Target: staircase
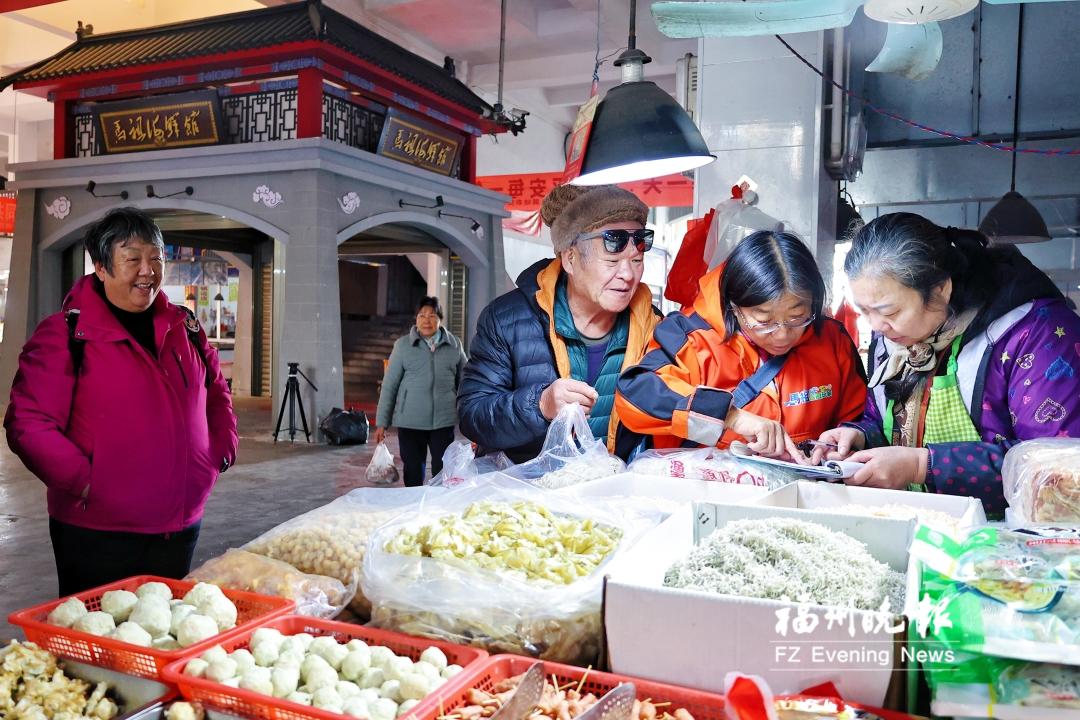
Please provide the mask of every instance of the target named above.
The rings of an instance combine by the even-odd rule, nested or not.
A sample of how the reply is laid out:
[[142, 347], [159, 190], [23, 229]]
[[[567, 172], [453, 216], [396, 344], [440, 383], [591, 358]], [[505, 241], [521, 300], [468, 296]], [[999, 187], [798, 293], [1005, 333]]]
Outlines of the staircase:
[[346, 404], [368, 410], [374, 424], [374, 409], [378, 402], [384, 370], [384, 360], [388, 360], [395, 341], [401, 336], [407, 333], [414, 323], [413, 315], [389, 315], [362, 320], [342, 319], [343, 374]]

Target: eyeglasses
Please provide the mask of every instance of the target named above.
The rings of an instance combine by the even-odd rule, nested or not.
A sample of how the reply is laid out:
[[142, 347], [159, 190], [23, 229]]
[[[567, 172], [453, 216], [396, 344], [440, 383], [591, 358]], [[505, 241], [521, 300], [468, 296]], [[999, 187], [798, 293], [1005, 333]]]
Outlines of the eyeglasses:
[[419, 320], [436, 320], [440, 317], [435, 313], [420, 313], [415, 317]]
[[742, 312], [733, 305], [731, 307], [738, 317], [740, 323], [745, 331], [761, 335], [767, 335], [775, 333], [782, 328], [793, 329], [799, 329], [804, 328], [811, 324], [816, 318], [816, 314], [812, 314], [804, 318], [798, 318], [790, 320], [771, 323], [761, 323], [752, 325], [746, 321], [746, 319]]
[[650, 229], [639, 229], [630, 231], [619, 229], [610, 229], [597, 232], [579, 234], [575, 239], [574, 243], [599, 237], [603, 239], [606, 251], [610, 253], [621, 253], [632, 239], [635, 247], [641, 252], [646, 252], [651, 249], [654, 237], [654, 231]]

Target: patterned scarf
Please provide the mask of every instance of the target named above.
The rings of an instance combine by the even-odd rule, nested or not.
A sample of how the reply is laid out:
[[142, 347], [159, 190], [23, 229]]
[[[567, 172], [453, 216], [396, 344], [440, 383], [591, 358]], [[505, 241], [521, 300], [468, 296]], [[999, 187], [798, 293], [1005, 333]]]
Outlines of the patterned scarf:
[[961, 336], [977, 315], [978, 309], [973, 309], [946, 321], [929, 337], [923, 341], [910, 346], [902, 346], [881, 337], [889, 357], [877, 366], [868, 384], [871, 389], [887, 382], [886, 395], [894, 398], [894, 438], [886, 438], [893, 444], [916, 447], [919, 439], [917, 430], [921, 415], [921, 406], [927, 384], [939, 365], [941, 353], [948, 349], [957, 336]]

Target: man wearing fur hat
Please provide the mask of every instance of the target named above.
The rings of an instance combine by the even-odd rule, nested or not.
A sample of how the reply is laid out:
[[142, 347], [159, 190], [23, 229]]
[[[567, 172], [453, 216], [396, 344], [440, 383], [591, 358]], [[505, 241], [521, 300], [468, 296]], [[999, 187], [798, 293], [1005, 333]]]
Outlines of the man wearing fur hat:
[[614, 406], [615, 383], [622, 370], [639, 362], [660, 316], [651, 304], [651, 291], [641, 283], [645, 253], [652, 247], [652, 231], [644, 228], [648, 209], [634, 194], [613, 186], [581, 187], [566, 185], [553, 189], [542, 203], [541, 217], [550, 228], [556, 258], [535, 263], [518, 277], [516, 289], [496, 299], [481, 313], [457, 398], [461, 432], [487, 451], [504, 451], [516, 464], [538, 456], [550, 422], [566, 404], [578, 402], [586, 409], [593, 436], [606, 441], [609, 451], [626, 459], [640, 438], [620, 425]]

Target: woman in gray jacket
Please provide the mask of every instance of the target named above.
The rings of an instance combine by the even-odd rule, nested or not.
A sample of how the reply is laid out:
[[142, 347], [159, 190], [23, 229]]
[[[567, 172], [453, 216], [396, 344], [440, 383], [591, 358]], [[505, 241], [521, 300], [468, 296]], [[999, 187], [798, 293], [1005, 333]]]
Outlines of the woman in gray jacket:
[[377, 413], [376, 443], [384, 440], [386, 427], [398, 427], [399, 447], [404, 466], [404, 480], [406, 487], [423, 485], [427, 455], [430, 448], [432, 477], [441, 472], [443, 452], [453, 442], [456, 419], [456, 393], [466, 358], [460, 340], [442, 326], [443, 313], [437, 297], [424, 297], [418, 305], [415, 327], [395, 342], [384, 378]]

